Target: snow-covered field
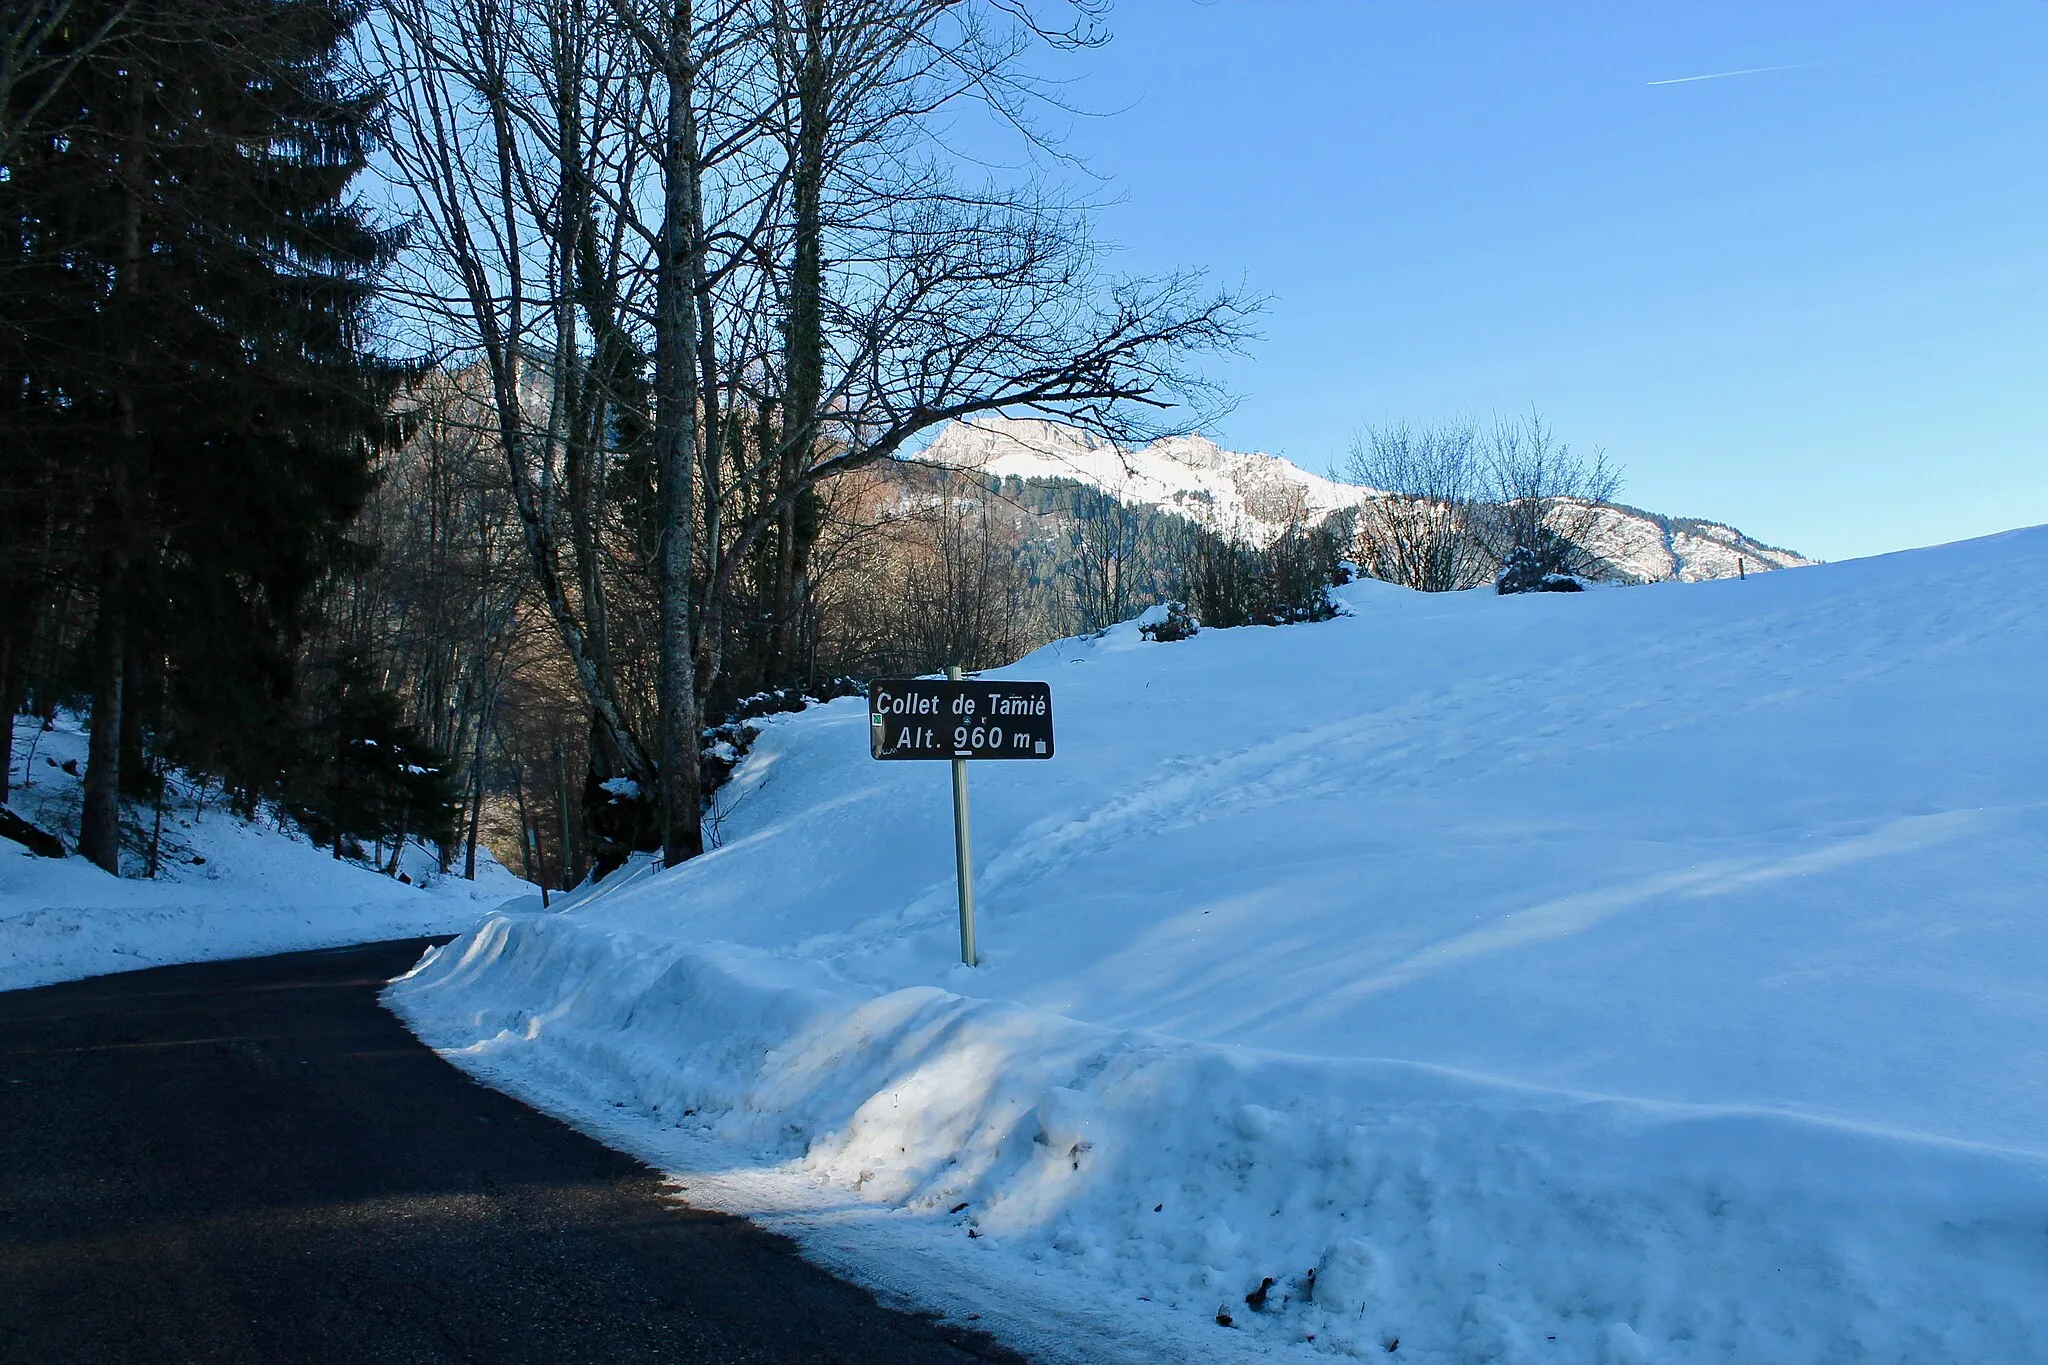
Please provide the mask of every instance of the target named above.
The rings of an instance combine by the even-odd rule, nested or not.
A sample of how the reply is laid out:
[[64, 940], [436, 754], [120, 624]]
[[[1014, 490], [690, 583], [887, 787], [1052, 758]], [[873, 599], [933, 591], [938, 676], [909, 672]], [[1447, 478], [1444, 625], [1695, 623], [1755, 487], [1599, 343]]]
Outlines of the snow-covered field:
[[[421, 885], [409, 885], [349, 863], [338, 863], [299, 834], [265, 817], [248, 824], [174, 780], [165, 815], [160, 876], [113, 878], [75, 854], [60, 861], [32, 856], [16, 843], [0, 838], [0, 991], [150, 966], [308, 949], [465, 929], [531, 888], [482, 854], [476, 882], [435, 875], [433, 859], [423, 850], [409, 848], [402, 868]], [[43, 732], [33, 718], [16, 718], [14, 811], [74, 844], [82, 788], [76, 770], [84, 766], [86, 737], [72, 718], [61, 715], [54, 730]], [[139, 872], [144, 860], [131, 856], [123, 870]]]
[[2042, 1362], [2048, 1354], [2048, 616], [2048, 527], [1911, 553], [1731, 581], [1506, 598], [1352, 586], [1342, 620], [1146, 644], [1131, 626], [1049, 646], [1005, 673], [1053, 684], [1059, 758], [973, 769], [982, 968], [957, 965], [946, 766], [872, 762], [857, 698], [772, 721], [723, 799], [722, 847], [672, 872], [620, 874], [565, 913], [495, 915], [391, 988], [391, 1005], [462, 1065], [675, 1171], [691, 1200], [761, 1215], [827, 1263], [1057, 1360], [1395, 1359], [1431, 1362]]

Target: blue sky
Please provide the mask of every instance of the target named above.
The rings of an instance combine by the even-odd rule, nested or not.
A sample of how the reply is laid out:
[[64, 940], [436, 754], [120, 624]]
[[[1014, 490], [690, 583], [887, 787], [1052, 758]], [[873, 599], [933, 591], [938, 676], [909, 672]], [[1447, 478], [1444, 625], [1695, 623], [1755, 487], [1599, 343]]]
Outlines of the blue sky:
[[[1109, 45], [1060, 64], [1074, 102], [1099, 113], [1073, 121], [1065, 147], [1099, 178], [1103, 230], [1125, 271], [1198, 266], [1274, 297], [1250, 357], [1215, 367], [1242, 402], [1211, 436], [1325, 469], [1362, 425], [1541, 409], [1565, 440], [1603, 448], [1626, 469], [1625, 500], [1656, 510], [1730, 521], [1764, 540], [1839, 559], [2048, 521], [2048, 3], [1457, 3], [1452, 0], [1120, 0]], [[1791, 68], [1667, 85], [1660, 82], [1760, 67]]]

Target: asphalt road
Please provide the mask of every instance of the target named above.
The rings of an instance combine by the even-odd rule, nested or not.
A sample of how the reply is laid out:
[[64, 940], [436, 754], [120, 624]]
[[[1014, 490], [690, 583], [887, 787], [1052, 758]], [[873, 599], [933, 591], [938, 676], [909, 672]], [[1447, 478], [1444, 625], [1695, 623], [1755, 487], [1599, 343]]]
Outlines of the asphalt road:
[[416, 941], [130, 973], [0, 995], [0, 1361], [868, 1362], [915, 1365], [1018, 1360], [998, 1347], [892, 1310], [799, 1259], [787, 1242], [738, 1220], [688, 1209], [663, 1196], [658, 1173], [470, 1079], [422, 1046], [374, 1000], [381, 983], [409, 967], [425, 945]]

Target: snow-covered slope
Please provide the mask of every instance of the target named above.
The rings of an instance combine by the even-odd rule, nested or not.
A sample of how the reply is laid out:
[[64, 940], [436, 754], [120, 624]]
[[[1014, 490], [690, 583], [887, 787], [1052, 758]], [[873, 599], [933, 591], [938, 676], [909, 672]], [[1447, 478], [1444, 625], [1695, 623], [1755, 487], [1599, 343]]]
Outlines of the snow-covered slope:
[[2048, 733], [2039, 716], [2048, 613], [2010, 586], [2048, 578], [2048, 528], [1789, 574], [1566, 595], [1414, 594], [1370, 581], [1344, 589], [1350, 617], [1147, 644], [1132, 627], [1047, 647], [1004, 673], [1052, 682], [1059, 758], [974, 768], [973, 814], [984, 967], [957, 965], [946, 768], [872, 762], [857, 698], [772, 721], [728, 790], [724, 847], [670, 872], [638, 871], [562, 915], [502, 915], [430, 959], [390, 997], [418, 1030], [465, 1065], [677, 1171], [691, 1199], [768, 1216], [822, 1259], [911, 1298], [982, 1322], [1049, 1360], [1325, 1359], [1334, 1354], [1430, 1362], [2048, 1361]]
[[[1175, 512], [1217, 532], [1260, 544], [1269, 543], [1292, 523], [1312, 522], [1380, 496], [1375, 490], [1332, 481], [1270, 454], [1227, 451], [1199, 435], [1167, 438], [1127, 451], [1080, 430], [1043, 420], [992, 417], [947, 426], [918, 457], [928, 463], [1003, 479], [1075, 481], [1094, 486], [1122, 500]], [[1810, 564], [1803, 556], [1756, 542], [1725, 525], [1617, 507], [1601, 512], [1594, 546], [1616, 576], [1640, 582], [1699, 581]]]
[[[166, 807], [160, 874], [155, 880], [112, 877], [77, 856], [56, 860], [32, 856], [18, 844], [0, 838], [0, 991], [149, 966], [271, 953], [455, 931], [472, 926], [486, 913], [533, 891], [480, 850], [477, 881], [438, 876], [427, 852], [408, 848], [405, 869], [419, 884], [407, 885], [350, 863], [338, 862], [297, 833], [266, 818], [247, 824], [215, 802], [205, 804], [175, 779]], [[9, 806], [30, 821], [75, 838], [86, 737], [71, 717], [60, 716], [53, 730], [43, 732], [32, 718], [16, 718], [15, 781]]]
[[927, 463], [999, 478], [1070, 480], [1092, 485], [1126, 502], [1173, 511], [1213, 530], [1263, 544], [1294, 522], [1318, 519], [1355, 504], [1370, 492], [1307, 472], [1277, 456], [1229, 451], [1198, 435], [1165, 438], [1128, 451], [1081, 430], [1043, 420], [990, 417], [971, 423], [950, 423], [918, 456]]

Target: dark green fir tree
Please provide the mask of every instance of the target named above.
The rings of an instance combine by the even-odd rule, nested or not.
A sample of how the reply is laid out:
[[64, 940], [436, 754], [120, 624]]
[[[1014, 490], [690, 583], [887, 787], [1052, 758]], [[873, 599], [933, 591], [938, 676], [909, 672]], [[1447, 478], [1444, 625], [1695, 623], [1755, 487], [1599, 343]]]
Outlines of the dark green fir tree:
[[345, 532], [367, 489], [370, 449], [384, 432], [388, 396], [401, 371], [372, 352], [367, 335], [375, 283], [398, 246], [350, 195], [370, 149], [376, 99], [343, 75], [342, 46], [361, 10], [339, 0], [162, 0], [141, 6], [82, 0], [56, 42], [98, 40], [78, 61], [45, 64], [58, 88], [18, 88], [13, 102], [38, 112], [10, 142], [0, 184], [0, 229], [9, 236], [0, 287], [0, 360], [10, 455], [0, 494], [13, 503], [0, 546], [0, 593], [23, 600], [6, 658], [29, 657], [38, 597], [70, 570], [94, 606], [75, 677], [93, 721], [80, 850], [115, 871], [124, 749], [132, 766], [147, 729], [159, 752], [217, 774], [248, 803], [280, 788], [296, 755], [294, 665], [314, 583], [349, 548]]

